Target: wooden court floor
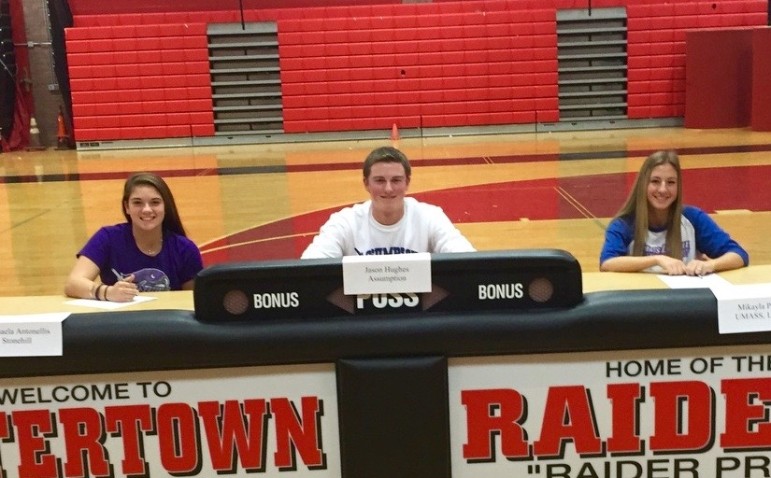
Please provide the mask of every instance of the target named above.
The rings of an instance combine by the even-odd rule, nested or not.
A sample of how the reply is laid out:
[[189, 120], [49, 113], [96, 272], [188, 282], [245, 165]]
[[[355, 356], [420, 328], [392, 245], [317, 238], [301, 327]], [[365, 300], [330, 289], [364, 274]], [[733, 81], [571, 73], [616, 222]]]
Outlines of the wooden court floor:
[[[224, 147], [88, 152], [64, 151], [0, 153], [0, 296], [59, 295], [78, 250], [100, 226], [124, 221], [120, 202], [123, 182], [129, 173], [142, 170], [158, 172], [169, 181], [189, 235], [202, 249], [205, 263], [296, 258], [331, 212], [368, 198], [361, 181], [361, 161], [372, 148], [392, 144], [388, 136], [380, 140], [274, 144]], [[669, 128], [583, 132], [413, 138], [400, 140], [398, 145], [414, 163], [410, 194], [441, 206], [479, 250], [558, 248], [574, 253], [585, 272], [596, 272], [605, 226], [623, 202], [644, 157], [658, 149], [678, 150], [684, 170], [684, 201], [704, 208], [749, 251], [752, 264], [771, 264], [771, 134], [740, 129], [722, 130], [696, 130]]]

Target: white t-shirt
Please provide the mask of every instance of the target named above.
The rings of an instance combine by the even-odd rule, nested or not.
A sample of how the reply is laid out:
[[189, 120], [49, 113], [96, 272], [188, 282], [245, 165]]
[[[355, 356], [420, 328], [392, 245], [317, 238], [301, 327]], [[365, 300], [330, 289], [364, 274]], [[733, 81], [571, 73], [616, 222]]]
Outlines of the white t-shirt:
[[371, 200], [345, 208], [338, 212], [332, 214], [300, 258], [325, 258], [358, 255], [371, 255], [425, 252], [433, 253], [446, 252], [468, 252], [476, 250], [452, 223], [440, 207], [421, 202], [407, 196], [404, 200], [404, 216], [396, 224], [387, 226], [376, 222], [371, 213]]

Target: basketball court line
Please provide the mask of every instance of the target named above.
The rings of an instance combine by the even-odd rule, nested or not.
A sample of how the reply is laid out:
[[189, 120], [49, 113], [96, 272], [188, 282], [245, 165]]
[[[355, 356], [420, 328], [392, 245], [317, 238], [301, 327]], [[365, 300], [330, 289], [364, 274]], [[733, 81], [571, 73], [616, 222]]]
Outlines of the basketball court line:
[[[419, 158], [410, 160], [412, 167], [439, 166], [451, 166], [504, 164], [538, 162], [586, 160], [591, 159], [621, 159], [635, 157], [644, 157], [652, 153], [653, 149], [610, 150], [606, 151], [592, 149], [586, 151], [559, 153], [530, 153], [501, 155], [463, 156], [448, 158]], [[176, 168], [152, 169], [152, 171], [164, 177], [218, 176], [335, 171], [351, 170], [355, 171], [361, 168], [361, 162], [327, 162], [318, 163], [255, 165], [228, 167]], [[5, 175], [0, 176], [0, 184], [88, 181], [123, 179], [132, 171], [105, 171], [62, 173], [24, 174], [16, 174], [7, 170]], [[681, 157], [695, 155], [711, 155], [736, 153], [771, 152], [771, 144], [751, 144], [749, 145], [731, 145], [675, 148]]]

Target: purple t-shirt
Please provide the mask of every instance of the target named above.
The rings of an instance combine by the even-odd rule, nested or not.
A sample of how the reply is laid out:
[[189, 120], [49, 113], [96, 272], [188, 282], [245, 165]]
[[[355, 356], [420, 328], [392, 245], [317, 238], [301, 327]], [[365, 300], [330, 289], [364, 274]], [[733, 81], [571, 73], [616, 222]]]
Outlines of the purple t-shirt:
[[152, 291], [181, 290], [183, 284], [192, 279], [203, 269], [202, 258], [198, 248], [188, 237], [164, 230], [162, 249], [156, 256], [149, 256], [140, 251], [133, 237], [131, 223], [123, 223], [115, 225], [102, 227], [94, 234], [78, 254], [86, 256], [99, 267], [101, 280], [104, 284], [113, 285], [120, 278], [135, 274], [134, 281], [142, 292]]

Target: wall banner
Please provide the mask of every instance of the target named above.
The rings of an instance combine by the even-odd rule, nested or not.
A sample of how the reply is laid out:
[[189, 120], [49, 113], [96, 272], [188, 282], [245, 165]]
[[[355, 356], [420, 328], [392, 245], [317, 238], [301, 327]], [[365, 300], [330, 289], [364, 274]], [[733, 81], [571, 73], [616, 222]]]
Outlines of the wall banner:
[[738, 478], [771, 476], [771, 354], [767, 345], [751, 346], [529, 355], [454, 359], [449, 361], [449, 381], [452, 478], [540, 477], [545, 478]]
[[9, 478], [52, 477], [209, 477], [221, 475], [236, 477], [277, 476], [292, 478], [337, 478], [341, 477], [336, 384], [334, 364], [258, 367], [4, 379], [0, 380], [0, 476]]

